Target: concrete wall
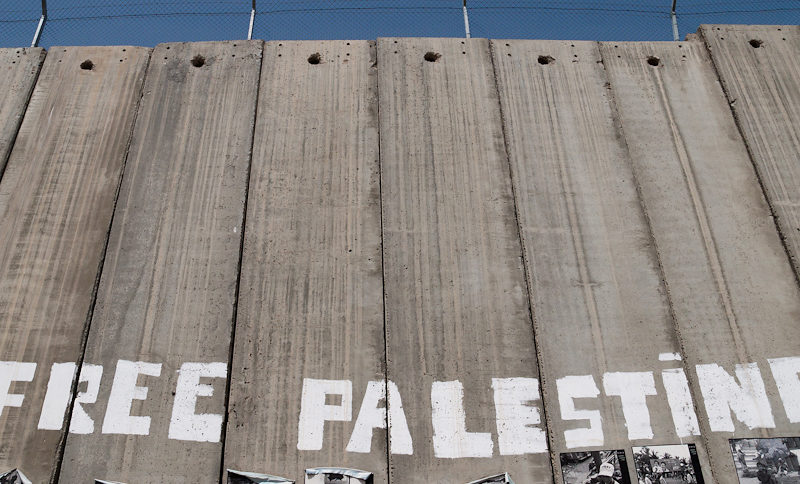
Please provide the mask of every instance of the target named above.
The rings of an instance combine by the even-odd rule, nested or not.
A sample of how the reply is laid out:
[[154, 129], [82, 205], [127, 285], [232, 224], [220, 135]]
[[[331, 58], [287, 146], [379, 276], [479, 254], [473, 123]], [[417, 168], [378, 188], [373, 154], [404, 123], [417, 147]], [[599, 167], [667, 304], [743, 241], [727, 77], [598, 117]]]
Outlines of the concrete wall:
[[800, 437], [800, 287], [798, 283], [800, 156], [800, 29], [795, 26], [705, 26], [687, 42], [634, 43], [461, 39], [163, 44], [155, 48], [103, 47], [0, 50], [0, 227], [0, 472], [18, 467], [35, 482], [220, 482], [228, 468], [283, 476], [303, 483], [306, 468], [334, 466], [369, 470], [377, 483], [461, 483], [507, 471], [515, 482], [584, 483], [591, 458], [562, 465], [562, 454], [618, 449], [619, 464], [637, 479], [633, 447], [692, 444], [706, 482], [739, 483], [729, 439]]

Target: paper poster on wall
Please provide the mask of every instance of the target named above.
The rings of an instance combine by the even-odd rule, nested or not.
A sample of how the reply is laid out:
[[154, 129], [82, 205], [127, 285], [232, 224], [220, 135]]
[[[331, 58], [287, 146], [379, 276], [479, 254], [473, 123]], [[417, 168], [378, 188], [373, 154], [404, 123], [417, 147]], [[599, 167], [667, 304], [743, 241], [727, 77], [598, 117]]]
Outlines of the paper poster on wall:
[[628, 473], [627, 462], [624, 450], [606, 450], [600, 451], [561, 453], [560, 457], [563, 479], [565, 484], [630, 484], [630, 477]]
[[639, 484], [704, 484], [704, 482], [695, 444], [676, 444], [674, 445], [657, 445], [637, 447], [632, 448], [635, 467]]
[[730, 439], [730, 445], [740, 484], [800, 484], [800, 437], [788, 437], [784, 438], [774, 438]]

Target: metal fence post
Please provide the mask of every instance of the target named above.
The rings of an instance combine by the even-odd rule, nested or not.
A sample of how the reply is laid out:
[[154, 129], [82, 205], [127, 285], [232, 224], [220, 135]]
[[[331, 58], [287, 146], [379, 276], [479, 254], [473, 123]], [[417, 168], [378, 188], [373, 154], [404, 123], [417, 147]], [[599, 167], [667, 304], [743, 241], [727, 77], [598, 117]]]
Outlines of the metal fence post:
[[671, 16], [673, 35], [673, 41], [679, 41], [680, 39], [678, 29], [676, 10], [676, 4], [677, 0], [672, 0]]
[[256, 13], [256, 0], [252, 0], [252, 5], [249, 23], [249, 26], [247, 38], [248, 40], [252, 40], [253, 31], [254, 25], [254, 21]]
[[467, 8], [467, 0], [463, 0], [463, 15], [464, 19], [465, 33], [466, 38], [469, 39], [470, 37], [470, 31], [468, 15]]
[[31, 47], [37, 47], [39, 43], [41, 36], [47, 17], [47, 9], [46, 0], [42, 0], [41, 4], [42, 6], [42, 14], [39, 20], [31, 45]]

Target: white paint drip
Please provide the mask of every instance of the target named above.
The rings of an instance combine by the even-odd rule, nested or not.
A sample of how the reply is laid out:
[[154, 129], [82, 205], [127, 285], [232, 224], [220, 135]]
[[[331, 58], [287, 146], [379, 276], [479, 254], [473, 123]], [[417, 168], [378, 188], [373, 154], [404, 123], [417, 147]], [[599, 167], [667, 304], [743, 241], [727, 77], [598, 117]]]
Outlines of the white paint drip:
[[466, 417], [463, 405], [463, 385], [458, 381], [451, 381], [447, 382], [434, 382], [431, 389], [433, 440], [434, 453], [437, 458], [493, 457], [493, 441], [490, 433], [467, 432], [466, 427]]
[[4, 407], [21, 407], [24, 400], [24, 395], [20, 394], [9, 394], [10, 384], [15, 381], [20, 382], [31, 382], [34, 377], [37, 364], [35, 363], [20, 362], [0, 361], [0, 416], [2, 416]]
[[197, 397], [208, 397], [213, 396], [213, 386], [200, 383], [200, 378], [227, 378], [227, 364], [219, 362], [212, 363], [183, 363], [179, 370], [174, 403], [169, 427], [168, 438], [177, 440], [203, 442], [220, 442], [223, 414], [195, 414]]
[[[321, 450], [324, 438], [324, 421], [352, 421], [352, 382], [348, 380], [323, 380], [306, 378], [303, 382], [300, 413], [298, 427], [298, 439], [297, 446], [298, 450]], [[341, 400], [339, 405], [326, 405], [326, 395], [339, 395]]]
[[733, 377], [717, 364], [709, 364], [697, 365], [696, 369], [701, 392], [703, 396], [711, 430], [722, 432], [735, 432], [735, 427], [731, 417], [731, 412], [750, 429], [759, 428], [774, 428], [775, 424], [760, 372], [756, 363], [750, 363], [746, 365], [737, 364], [735, 370], [736, 376], [741, 383], [741, 387]]
[[791, 423], [796, 423], [800, 422], [800, 357], [787, 357], [783, 358], [769, 359], [768, 361], [780, 395], [787, 417]]
[[131, 416], [130, 413], [133, 400], [146, 400], [148, 392], [148, 387], [137, 386], [137, 379], [140, 374], [156, 377], [160, 376], [162, 364], [158, 363], [136, 362], [125, 360], [118, 360], [102, 428], [103, 434], [149, 435], [150, 416]]
[[413, 447], [410, 433], [397, 386], [394, 382], [372, 381], [368, 384], [355, 425], [346, 449], [348, 452], [363, 453], [370, 453], [374, 429], [387, 429], [387, 416], [386, 407], [378, 407], [379, 402], [386, 399], [386, 387], [389, 387], [389, 432], [390, 452], [394, 454], [413, 455]]
[[683, 438], [695, 435], [700, 435], [698, 420], [693, 406], [693, 402], [687, 378], [683, 369], [666, 369], [662, 371], [662, 378], [671, 412], [677, 436]]
[[542, 423], [538, 406], [532, 403], [539, 400], [539, 387], [538, 380], [533, 378], [492, 378], [492, 385], [494, 396], [499, 451], [500, 455], [522, 455], [530, 453], [546, 453], [548, 449], [545, 432], [537, 426]]
[[564, 420], [589, 420], [589, 428], [568, 429], [564, 433], [566, 448], [602, 446], [604, 442], [604, 438], [602, 426], [602, 418], [600, 412], [596, 410], [576, 410], [574, 398], [596, 398], [600, 393], [592, 375], [582, 375], [578, 376], [567, 376], [556, 380], [561, 417]]
[[646, 439], [653, 439], [653, 433], [650, 421], [650, 416], [645, 396], [656, 395], [655, 383], [652, 372], [610, 372], [603, 375], [603, 383], [606, 394], [610, 396], [620, 396], [623, 414], [627, 428], [629, 440]]

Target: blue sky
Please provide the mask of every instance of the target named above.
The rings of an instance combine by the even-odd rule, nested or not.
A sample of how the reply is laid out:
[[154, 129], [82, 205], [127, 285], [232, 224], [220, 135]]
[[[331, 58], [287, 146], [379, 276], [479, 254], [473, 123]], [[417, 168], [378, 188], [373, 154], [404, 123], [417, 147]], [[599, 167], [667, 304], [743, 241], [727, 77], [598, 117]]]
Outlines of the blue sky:
[[[40, 45], [104, 45], [119, 44], [152, 46], [160, 42], [241, 39], [247, 36], [251, 0], [48, 0], [48, 19]], [[672, 40], [669, 10], [672, 0], [467, 0], [473, 37], [591, 40]], [[435, 36], [460, 37], [465, 34], [460, 0], [258, 0], [254, 39], [372, 39], [382, 36]], [[696, 30], [701, 23], [800, 24], [800, 0], [677, 0], [680, 37]], [[0, 11], [0, 47], [18, 47], [30, 44], [40, 12], [40, 0], [6, 0]]]

